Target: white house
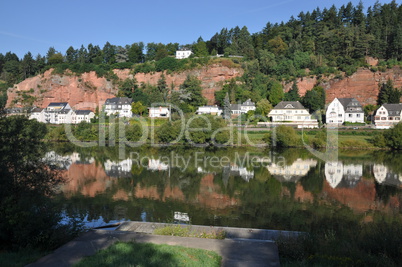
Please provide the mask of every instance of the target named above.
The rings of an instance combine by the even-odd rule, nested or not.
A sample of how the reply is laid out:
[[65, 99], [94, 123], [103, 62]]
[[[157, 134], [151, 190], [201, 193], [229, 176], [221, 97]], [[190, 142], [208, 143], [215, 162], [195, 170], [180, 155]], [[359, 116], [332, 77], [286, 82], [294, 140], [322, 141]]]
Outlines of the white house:
[[222, 109], [215, 105], [213, 106], [204, 106], [198, 107], [197, 111], [196, 112], [197, 115], [209, 114], [212, 115], [218, 115], [218, 116], [222, 115], [223, 111]]
[[388, 129], [392, 127], [401, 121], [402, 104], [383, 104], [376, 112], [374, 118], [374, 123], [376, 128], [379, 129]]
[[326, 113], [326, 124], [337, 124], [339, 125], [345, 122], [358, 123], [364, 123], [364, 111], [362, 105], [354, 98], [336, 98], [328, 105]]
[[168, 107], [164, 107], [160, 106], [161, 107], [150, 107], [148, 108], [149, 112], [149, 117], [160, 118], [169, 118], [170, 116], [170, 111]]
[[60, 111], [59, 111], [57, 116], [58, 120], [58, 122], [56, 123], [61, 124], [72, 123], [72, 117], [74, 113], [75, 112], [71, 109], [64, 109]]
[[249, 99], [247, 100], [241, 104], [230, 104], [231, 112], [233, 115], [237, 115], [244, 114], [251, 110], [254, 111], [256, 108], [255, 103], [250, 100], [252, 99]]
[[43, 113], [43, 117], [44, 121], [41, 122], [56, 124], [65, 123], [66, 123], [66, 118], [69, 114], [71, 115], [72, 110], [70, 105], [66, 102], [52, 102], [44, 109]]
[[90, 110], [75, 110], [72, 115], [72, 123], [77, 124], [83, 121], [90, 123], [92, 118], [96, 117], [95, 116], [94, 112], [93, 112]]
[[191, 49], [185, 47], [183, 48], [182, 48], [176, 51], [176, 59], [184, 59], [190, 57], [192, 53]]
[[132, 113], [131, 109], [132, 99], [127, 97], [117, 97], [113, 98], [110, 98], [105, 101], [104, 107], [104, 111], [107, 116], [114, 115], [118, 116], [119, 117], [128, 117], [128, 118], [132, 117]]
[[40, 122], [44, 122], [44, 109], [40, 108], [36, 108], [32, 109], [32, 110], [30, 114], [29, 119], [35, 119]]
[[[298, 128], [318, 128], [318, 121], [310, 115], [309, 111], [298, 101], [282, 101], [276, 105], [267, 116], [272, 118], [272, 122], [271, 125], [284, 125], [295, 126]], [[267, 124], [266, 122], [261, 124]]]
[[249, 99], [247, 100], [241, 104], [240, 110], [241, 108], [241, 113], [247, 113], [249, 111], [255, 111], [256, 107], [254, 102], [251, 101], [251, 99]]

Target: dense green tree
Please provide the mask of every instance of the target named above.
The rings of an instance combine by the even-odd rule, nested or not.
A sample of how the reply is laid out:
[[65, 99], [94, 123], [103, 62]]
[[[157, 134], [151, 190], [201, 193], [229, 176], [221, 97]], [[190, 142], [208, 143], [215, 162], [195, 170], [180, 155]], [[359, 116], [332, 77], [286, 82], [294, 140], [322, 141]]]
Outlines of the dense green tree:
[[134, 63], [142, 63], [144, 60], [144, 53], [143, 55], [144, 46], [143, 42], [137, 42], [139, 43], [134, 43], [130, 46], [129, 46], [127, 54], [128, 54], [128, 61]]
[[54, 47], [50, 47], [47, 52], [46, 57], [47, 62], [49, 62], [49, 59], [57, 53], [57, 52]]
[[268, 93], [268, 99], [270, 103], [272, 103], [273, 106], [276, 106], [279, 102], [283, 100], [284, 94], [282, 85], [277, 81], [273, 80], [272, 79], [269, 83], [268, 88], [269, 92]]
[[302, 99], [301, 102], [305, 108], [309, 109], [310, 113], [321, 110], [325, 108], [325, 89], [320, 86], [316, 86], [311, 90], [307, 91], [305, 95]]
[[157, 88], [160, 94], [162, 95], [163, 101], [165, 104], [167, 101], [167, 100], [169, 93], [169, 89], [166, 82], [166, 78], [164, 74], [162, 73], [161, 77], [158, 81], [157, 84]]
[[230, 104], [229, 95], [226, 91], [226, 93], [223, 103], [223, 117], [225, 120], [229, 120], [231, 117], [231, 109]]
[[31, 75], [35, 74], [35, 62], [30, 52], [26, 53], [28, 54], [25, 54], [20, 64], [20, 68], [22, 76], [22, 78], [26, 79], [26, 78], [31, 76]]
[[143, 112], [147, 109], [146, 108], [142, 103], [143, 102], [138, 101], [137, 102], [133, 102], [131, 106], [131, 110], [133, 114], [140, 115], [142, 116]]
[[273, 107], [271, 103], [266, 99], [260, 99], [256, 104], [256, 113], [261, 115], [263, 116], [267, 116], [272, 109]]
[[65, 57], [66, 58], [66, 62], [70, 64], [78, 62], [77, 61], [78, 55], [78, 51], [71, 46], [67, 49]]
[[106, 42], [102, 50], [103, 58], [103, 63], [108, 64], [113, 64], [117, 61], [115, 61], [116, 47], [112, 45], [108, 42]]
[[184, 92], [182, 93], [188, 94], [188, 99], [186, 103], [194, 107], [198, 107], [206, 104], [206, 100], [202, 94], [202, 92], [201, 81], [195, 76], [191, 76], [189, 75], [180, 87], [180, 89]]
[[0, 217], [0, 244], [1, 249], [23, 248], [29, 246], [37, 248], [52, 249], [71, 238], [71, 228], [60, 224], [62, 217], [61, 210], [57, 209], [52, 198], [56, 192], [56, 188], [63, 180], [51, 162], [44, 161], [45, 144], [41, 141], [46, 133], [46, 126], [34, 120], [30, 120], [22, 116], [0, 117], [0, 141], [3, 145], [0, 148]]
[[285, 93], [284, 100], [287, 101], [300, 101], [300, 96], [298, 92], [298, 89], [297, 82], [298, 81], [294, 80], [292, 86], [292, 87], [289, 91]]
[[399, 103], [402, 95], [402, 91], [398, 89], [393, 87], [393, 81], [390, 79], [388, 79], [387, 82], [380, 85], [380, 89], [378, 97], [378, 105], [395, 103]]

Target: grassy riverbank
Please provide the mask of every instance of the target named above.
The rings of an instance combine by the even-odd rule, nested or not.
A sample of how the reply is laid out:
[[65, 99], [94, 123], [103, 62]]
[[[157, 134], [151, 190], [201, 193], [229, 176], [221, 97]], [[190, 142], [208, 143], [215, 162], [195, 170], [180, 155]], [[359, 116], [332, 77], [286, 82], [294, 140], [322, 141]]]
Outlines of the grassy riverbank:
[[130, 242], [126, 243], [118, 242], [108, 248], [100, 251], [96, 254], [83, 259], [79, 263], [74, 265], [74, 267], [95, 266], [177, 266], [198, 266], [202, 267], [206, 266], [217, 267], [221, 265], [222, 258], [216, 253], [211, 251], [189, 248], [178, 246], [164, 245], [160, 245], [148, 243], [141, 243]]

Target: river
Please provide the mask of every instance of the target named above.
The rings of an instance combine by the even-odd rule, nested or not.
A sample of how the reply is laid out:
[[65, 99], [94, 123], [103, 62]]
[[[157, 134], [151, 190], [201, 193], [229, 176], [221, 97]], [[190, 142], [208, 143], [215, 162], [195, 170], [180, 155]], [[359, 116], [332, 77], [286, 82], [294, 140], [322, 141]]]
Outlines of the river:
[[167, 148], [144, 147], [127, 149], [123, 158], [117, 148], [98, 147], [86, 148], [58, 144], [51, 147], [45, 157], [50, 163], [58, 168], [66, 181], [59, 189], [57, 199], [63, 206], [66, 216], [77, 216], [83, 219], [88, 227], [97, 227], [128, 220], [135, 221], [181, 223], [189, 223], [197, 225], [205, 225], [307, 231], [318, 217], [333, 220], [368, 222], [374, 220], [378, 215], [402, 221], [402, 154], [382, 151], [340, 151], [338, 159], [327, 162], [317, 158], [304, 149], [291, 149], [276, 151], [260, 148], [192, 148], [179, 146]]

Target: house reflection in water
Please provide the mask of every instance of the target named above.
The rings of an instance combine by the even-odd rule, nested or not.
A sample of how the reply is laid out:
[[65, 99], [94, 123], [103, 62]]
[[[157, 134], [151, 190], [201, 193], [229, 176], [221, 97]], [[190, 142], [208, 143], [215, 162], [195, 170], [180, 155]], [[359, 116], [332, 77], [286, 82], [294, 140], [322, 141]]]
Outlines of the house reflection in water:
[[401, 175], [391, 172], [387, 166], [380, 164], [374, 164], [373, 167], [373, 172], [375, 179], [379, 184], [383, 184], [397, 186], [401, 186], [402, 184], [402, 175]]
[[122, 178], [131, 177], [132, 162], [133, 161], [129, 158], [119, 162], [111, 161], [109, 159], [104, 162], [104, 169], [106, 173], [109, 177]]
[[363, 174], [363, 164], [351, 164], [345, 165], [339, 161], [335, 161], [333, 162], [325, 162], [325, 176], [327, 181], [332, 188], [341, 187], [354, 188], [360, 180]]
[[44, 161], [54, 168], [61, 170], [68, 170], [71, 166], [73, 164], [90, 164], [94, 162], [94, 158], [85, 159], [81, 159], [79, 153], [75, 152], [69, 155], [63, 156], [58, 154], [54, 151], [50, 151], [45, 154]]
[[169, 165], [158, 159], [151, 159], [148, 161], [148, 165], [147, 170], [156, 171], [165, 171], [169, 169]]
[[[229, 166], [224, 166], [222, 169], [222, 179], [225, 186], [226, 187], [227, 187], [229, 180], [230, 176], [239, 176], [244, 180], [247, 182], [249, 182], [254, 176], [254, 172], [252, 169], [251, 171], [244, 167], [240, 167], [236, 165], [233, 165]], [[198, 170], [201, 171], [202, 169]]]
[[272, 174], [270, 175], [274, 176], [278, 181], [283, 182], [296, 182], [303, 177], [307, 175], [307, 174], [311, 168], [316, 166], [317, 165], [317, 161], [313, 159], [303, 159], [299, 158], [290, 165], [283, 166], [273, 163], [267, 167], [268, 171]]

